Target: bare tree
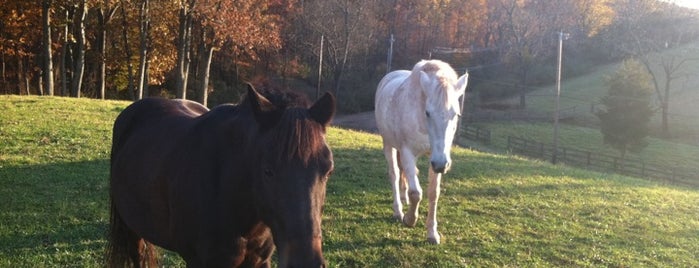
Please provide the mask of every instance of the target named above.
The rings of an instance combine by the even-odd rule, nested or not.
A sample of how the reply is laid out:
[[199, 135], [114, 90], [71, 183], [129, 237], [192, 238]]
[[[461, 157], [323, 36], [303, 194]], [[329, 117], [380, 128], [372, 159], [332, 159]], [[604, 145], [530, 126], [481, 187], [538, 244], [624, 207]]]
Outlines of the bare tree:
[[131, 98], [135, 100], [136, 96], [134, 94], [134, 80], [132, 59], [132, 54], [129, 42], [128, 31], [128, 19], [127, 8], [128, 4], [125, 0], [121, 0], [122, 2], [121, 6], [122, 26], [122, 36], [125, 54], [125, 62], [127, 66], [127, 91]]
[[[614, 40], [619, 45], [615, 48], [623, 54], [636, 57], [642, 62], [651, 76], [661, 113], [662, 134], [666, 137], [670, 136], [669, 116], [673, 81], [688, 74], [683, 73], [683, 69], [689, 61], [699, 60], [695, 52], [689, 54], [687, 50], [673, 53], [672, 49], [677, 50], [685, 44], [696, 24], [691, 12], [687, 14], [686, 10], [670, 3], [662, 3], [645, 0], [628, 0], [619, 2], [616, 7], [623, 20], [617, 26], [616, 32], [622, 33]], [[684, 25], [678, 28], [677, 25]]]
[[97, 84], [100, 99], [105, 99], [106, 92], [106, 59], [107, 29], [107, 24], [113, 17], [119, 5], [111, 5], [109, 0], [101, 0], [97, 10], [97, 47], [99, 58], [98, 57]]
[[[369, 1], [331, 0], [333, 1], [318, 1], [306, 2], [302, 16], [302, 23], [313, 33], [313, 37], [309, 36], [308, 40], [320, 40], [320, 35], [324, 36], [326, 50], [324, 51], [327, 57], [324, 57], [333, 77], [333, 87], [335, 91], [336, 97], [340, 98], [340, 90], [341, 80], [348, 66], [350, 58], [354, 49], [358, 50], [360, 46], [370, 44], [370, 38], [366, 38], [372, 35], [376, 24], [372, 27], [374, 17], [370, 12], [372, 11]], [[314, 42], [307, 45], [313, 50], [317, 52], [319, 46]]]
[[82, 0], [77, 3], [75, 16], [74, 18], [75, 24], [76, 48], [75, 46], [76, 54], [73, 69], [73, 76], [71, 80], [71, 95], [74, 97], [80, 97], [85, 67], [85, 51], [86, 47], [85, 26], [85, 18], [88, 12], [86, 4], [86, 0]]
[[176, 97], [182, 99], [186, 99], [187, 91], [187, 86], [189, 74], [189, 67], [191, 62], [190, 55], [192, 22], [193, 10], [197, 0], [179, 0], [179, 29], [177, 41], [177, 62], [176, 73]]
[[52, 52], [51, 23], [50, 14], [51, 10], [52, 0], [42, 0], [42, 29], [43, 37], [42, 35], [43, 47], [43, 61], [42, 76], [44, 89], [43, 90], [44, 93], [50, 96], [54, 95], [53, 67], [52, 58]]
[[150, 37], [150, 18], [149, 9], [150, 5], [149, 0], [142, 0], [139, 4], [139, 37], [140, 42], [139, 51], [139, 62], [137, 92], [136, 97], [138, 99], [142, 99], [145, 91], [147, 91], [148, 75], [148, 67], [149, 45], [148, 45]]

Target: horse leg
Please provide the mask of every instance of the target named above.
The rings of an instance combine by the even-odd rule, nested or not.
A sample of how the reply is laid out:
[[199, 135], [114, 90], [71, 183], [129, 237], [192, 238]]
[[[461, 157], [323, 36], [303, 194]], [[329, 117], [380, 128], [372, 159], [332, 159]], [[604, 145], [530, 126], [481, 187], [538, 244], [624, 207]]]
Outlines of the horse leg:
[[422, 190], [417, 176], [419, 171], [416, 166], [416, 159], [414, 155], [407, 150], [403, 150], [401, 157], [401, 166], [404, 168], [401, 170], [404, 174], [408, 182], [408, 195], [410, 202], [409, 210], [408, 211], [403, 218], [403, 224], [409, 227], [414, 227], [417, 221], [419, 204], [422, 198]]
[[441, 173], [435, 173], [431, 166], [429, 169], [429, 175], [428, 198], [429, 199], [427, 225], [426, 223], [428, 242], [432, 244], [440, 244], [440, 236], [437, 230], [437, 205], [440, 193]]
[[[400, 196], [401, 200], [405, 205], [409, 205], [410, 203], [408, 196], [408, 188], [407, 179], [404, 172], [400, 172]], [[400, 170], [404, 169], [403, 168], [400, 161], [400, 153], [399, 151], [397, 155], [398, 157], [397, 161], [399, 169]]]
[[141, 252], [143, 240], [133, 231], [128, 227], [122, 218], [115, 205], [114, 202], [110, 201], [110, 220], [109, 237], [107, 255], [107, 267], [119, 267], [132, 266], [136, 268], [140, 268], [145, 260], [142, 257]]
[[398, 153], [396, 149], [384, 144], [384, 153], [388, 166], [388, 178], [392, 188], [393, 200], [393, 217], [398, 220], [402, 220], [403, 218], [402, 206], [400, 194], [399, 180], [401, 176], [398, 160], [399, 160]]

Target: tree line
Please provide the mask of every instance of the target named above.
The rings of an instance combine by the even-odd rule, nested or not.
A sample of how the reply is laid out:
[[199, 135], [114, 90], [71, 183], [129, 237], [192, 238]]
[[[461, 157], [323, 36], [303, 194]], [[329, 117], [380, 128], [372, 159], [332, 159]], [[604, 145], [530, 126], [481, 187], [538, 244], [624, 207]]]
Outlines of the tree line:
[[[0, 0], [0, 94], [34, 94], [133, 100], [155, 95], [192, 99], [210, 105], [234, 100], [241, 82], [270, 77], [291, 85], [332, 91], [346, 110], [362, 110], [371, 108], [375, 84], [389, 69], [410, 68], [417, 60], [430, 57], [445, 59], [461, 72], [467, 69], [474, 74], [470, 88], [484, 100], [519, 94], [521, 108], [526, 106], [525, 94], [530, 85], [552, 82], [557, 32], [568, 32], [572, 38], [566, 42], [566, 75], [582, 74], [602, 62], [629, 57], [644, 58], [648, 69], [658, 74], [656, 89], [659, 98], [666, 100], [670, 93], [662, 87], [674, 74], [661, 74], [648, 55], [695, 40], [699, 34], [696, 11], [674, 5], [671, 1], [645, 0], [563, 0], [557, 1], [511, 0], [252, 0], [245, 1], [209, 0]], [[670, 71], [682, 60], [668, 61]]]

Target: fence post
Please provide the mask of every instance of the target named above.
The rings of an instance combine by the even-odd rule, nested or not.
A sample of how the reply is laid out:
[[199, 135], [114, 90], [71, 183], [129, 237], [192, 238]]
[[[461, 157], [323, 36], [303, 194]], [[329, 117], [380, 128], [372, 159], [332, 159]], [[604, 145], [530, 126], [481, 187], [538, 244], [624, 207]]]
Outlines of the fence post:
[[511, 136], [508, 136], [507, 139], [507, 149], [508, 151], [512, 151], [511, 148]]
[[539, 143], [539, 147], [540, 157], [543, 158], [544, 158], [544, 153], [545, 155], [544, 149], [544, 145], [543, 143]]
[[587, 166], [590, 166], [591, 164], [591, 152], [587, 151], [586, 154], [587, 160], [586, 158], [587, 162]]

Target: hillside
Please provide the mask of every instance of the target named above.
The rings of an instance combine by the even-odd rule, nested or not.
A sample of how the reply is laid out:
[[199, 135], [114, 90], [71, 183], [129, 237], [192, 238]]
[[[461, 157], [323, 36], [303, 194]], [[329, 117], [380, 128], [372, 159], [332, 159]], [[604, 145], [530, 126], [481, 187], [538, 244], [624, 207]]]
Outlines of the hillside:
[[[403, 227], [391, 219], [391, 202], [380, 138], [372, 134], [334, 127], [329, 129], [328, 140], [334, 152], [336, 169], [328, 184], [323, 226], [324, 234], [324, 253], [331, 267], [481, 267], [504, 266], [553, 267], [569, 266], [584, 267], [616, 266], [637, 267], [699, 267], [699, 192], [693, 189], [661, 185], [639, 179], [580, 170], [507, 155], [487, 154], [455, 147], [453, 154], [454, 168], [444, 178], [438, 218], [443, 239], [442, 245], [429, 245], [424, 238], [425, 201], [416, 228]], [[0, 205], [0, 267], [101, 267], [108, 221], [107, 190], [108, 160], [112, 121], [128, 103], [62, 98], [0, 96]], [[181, 259], [166, 251], [163, 266], [182, 266]], [[422, 163], [422, 174], [426, 174], [426, 163]]]
[[[659, 54], [653, 54], [649, 56], [654, 71], [657, 75], [659, 85], [663, 90], [666, 78], [662, 70], [662, 62], [668, 63], [672, 62], [677, 70], [672, 73], [671, 86], [669, 101], [669, 123], [671, 135], [674, 141], [686, 143], [693, 145], [699, 145], [699, 118], [696, 104], [699, 99], [699, 75], [699, 60], [692, 58], [699, 47], [699, 43], [693, 42], [678, 48], [667, 50]], [[601, 108], [600, 98], [607, 95], [608, 88], [604, 81], [611, 74], [617, 70], [619, 63], [600, 66], [594, 71], [585, 75], [562, 80], [561, 89], [561, 109], [564, 114], [575, 114], [577, 122], [582, 122], [587, 125], [596, 125], [597, 118], [594, 112]], [[556, 86], [552, 85], [530, 91], [527, 95], [527, 111], [544, 112], [552, 115], [555, 105]], [[650, 124], [653, 133], [658, 135], [660, 131], [661, 114], [659, 109]], [[505, 101], [505, 103], [515, 104], [519, 101], [518, 97], [514, 97]], [[660, 104], [656, 94], [652, 100], [657, 110]]]

